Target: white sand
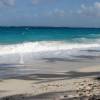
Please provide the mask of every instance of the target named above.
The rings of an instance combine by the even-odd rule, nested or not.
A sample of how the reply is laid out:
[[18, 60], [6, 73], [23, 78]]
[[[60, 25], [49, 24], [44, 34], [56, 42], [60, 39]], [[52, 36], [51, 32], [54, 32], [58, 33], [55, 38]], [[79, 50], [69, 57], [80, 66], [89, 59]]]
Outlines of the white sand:
[[72, 86], [72, 84], [74, 80], [69, 80], [71, 81], [65, 80], [54, 81], [52, 82], [40, 83], [38, 84], [34, 82], [36, 81], [23, 80], [19, 80], [11, 79], [9, 80], [5, 80], [2, 82], [0, 82], [0, 92], [1, 90], [0, 97], [1, 97], [13, 95], [20, 94], [26, 94], [33, 95], [45, 93], [50, 92], [56, 92], [69, 90], [73, 90], [75, 88], [73, 84]]
[[85, 67], [77, 70], [77, 71], [82, 72], [100, 72], [100, 66], [92, 66], [90, 67]]
[[[36, 83], [40, 81], [29, 80], [25, 80], [13, 79], [9, 79], [1, 81], [0, 82], [0, 97], [9, 96], [19, 94], [26, 94], [33, 95], [45, 93], [52, 92], [58, 92], [63, 91], [76, 90], [77, 87], [76, 87], [74, 83], [76, 82], [80, 82], [85, 79], [86, 79], [86, 78], [87, 77], [78, 79], [74, 79], [66, 80], [68, 79], [64, 80], [59, 80], [50, 82]], [[99, 72], [100, 70], [100, 66], [95, 66], [97, 67], [88, 67], [80, 69], [77, 71], [84, 72]]]

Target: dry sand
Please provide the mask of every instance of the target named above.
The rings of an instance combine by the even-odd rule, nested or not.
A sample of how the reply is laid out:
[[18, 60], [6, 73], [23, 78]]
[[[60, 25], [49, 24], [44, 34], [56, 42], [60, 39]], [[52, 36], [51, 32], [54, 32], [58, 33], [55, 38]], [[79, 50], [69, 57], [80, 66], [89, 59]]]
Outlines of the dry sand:
[[[73, 97], [84, 96], [96, 95], [100, 94], [100, 88], [99, 90], [100, 84], [98, 80], [93, 80], [95, 79], [93, 78], [98, 76], [95, 74], [90, 74], [86, 76], [83, 75], [83, 73], [96, 73], [97, 71], [97, 75], [100, 71], [100, 66], [96, 66], [94, 67], [87, 67], [77, 70], [77, 73], [78, 71], [80, 75], [82, 72], [82, 76], [81, 74], [80, 77], [73, 78], [69, 79], [63, 78], [65, 79], [61, 78], [63, 79], [58, 79], [51, 81], [42, 82], [39, 80], [33, 80], [17, 79], [9, 79], [1, 80], [0, 83], [0, 97], [12, 96], [13, 95], [18, 95], [22, 94], [28, 96], [33, 96], [33, 98], [35, 97], [34, 96], [45, 94], [46, 95], [44, 96], [49, 95], [45, 93], [54, 93], [59, 94], [59, 98], [62, 99], [68, 97], [66, 98], [70, 97], [69, 98]], [[23, 99], [20, 100], [24, 100], [25, 99]], [[25, 100], [27, 100], [28, 100], [29, 99], [26, 99]], [[29, 100], [32, 100], [30, 98]], [[13, 99], [16, 100], [18, 99]], [[32, 99], [33, 100], [34, 100], [36, 99]], [[54, 99], [49, 99], [52, 100]], [[5, 98], [4, 100], [6, 100]], [[11, 100], [13, 100], [12, 98]], [[44, 98], [43, 100], [45, 100]], [[58, 98], [57, 100], [59, 100]]]

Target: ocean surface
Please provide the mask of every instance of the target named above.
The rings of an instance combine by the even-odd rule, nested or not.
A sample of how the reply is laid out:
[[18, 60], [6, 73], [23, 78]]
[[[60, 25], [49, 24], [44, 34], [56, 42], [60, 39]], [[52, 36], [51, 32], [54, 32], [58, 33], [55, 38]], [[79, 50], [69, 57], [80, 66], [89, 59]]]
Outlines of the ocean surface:
[[53, 74], [61, 72], [74, 71], [77, 69], [88, 66], [93, 66], [100, 65], [100, 29], [94, 28], [60, 28], [40, 27], [0, 27], [0, 79], [3, 78], [9, 78], [23, 75], [36, 74], [45, 74], [43, 73], [50, 74], [54, 73]]
[[46, 58], [50, 59], [53, 58], [60, 59], [64, 58], [69, 59], [83, 59], [88, 56], [89, 57], [98, 56], [96, 57], [100, 56], [100, 29], [98, 28], [52, 28], [48, 27], [44, 28], [36, 27], [1, 27], [0, 30], [0, 64], [23, 64], [27, 63], [31, 64], [32, 61], [46, 59]]

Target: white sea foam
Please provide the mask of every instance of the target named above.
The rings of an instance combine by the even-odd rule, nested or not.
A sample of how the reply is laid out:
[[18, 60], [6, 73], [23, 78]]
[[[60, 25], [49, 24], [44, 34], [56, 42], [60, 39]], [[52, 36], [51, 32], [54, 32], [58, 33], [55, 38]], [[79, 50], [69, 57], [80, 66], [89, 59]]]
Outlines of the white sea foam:
[[87, 42], [87, 44], [81, 43], [69, 43], [63, 42], [59, 41], [61, 42], [54, 41], [50, 42], [49, 40], [48, 42], [46, 41], [42, 42], [35, 42], [31, 43], [33, 42], [19, 44], [11, 45], [0, 45], [0, 55], [10, 54], [21, 53], [31, 53], [32, 51], [32, 53], [36, 52], [34, 53], [38, 52], [42, 52], [53, 51], [68, 50], [72, 50], [75, 49], [73, 50], [78, 49], [87, 49], [92, 48], [90, 49], [100, 47], [100, 44], [98, 43], [92, 43], [88, 44]]
[[[76, 56], [77, 55], [86, 55], [90, 53], [84, 51], [84, 52], [81, 50], [85, 50], [92, 49], [90, 50], [94, 49], [92, 50], [100, 49], [100, 44], [95, 42], [96, 43], [70, 43], [59, 41], [44, 41], [42, 42], [31, 42], [19, 44], [7, 45], [0, 45], [0, 63], [5, 63], [5, 61], [12, 62], [16, 63], [14, 62], [24, 63], [26, 61], [27, 63], [27, 60], [31, 60], [39, 58], [59, 58], [57, 57], [62, 58], [71, 57], [72, 55]], [[10, 60], [9, 58], [10, 56]]]

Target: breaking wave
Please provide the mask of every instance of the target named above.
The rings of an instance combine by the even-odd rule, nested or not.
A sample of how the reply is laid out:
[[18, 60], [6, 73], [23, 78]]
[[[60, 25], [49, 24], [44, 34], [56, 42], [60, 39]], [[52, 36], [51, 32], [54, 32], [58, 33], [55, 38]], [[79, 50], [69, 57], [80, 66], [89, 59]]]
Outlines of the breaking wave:
[[5, 45], [0, 45], [0, 63], [8, 63], [6, 62], [13, 63], [23, 63], [32, 61], [37, 59], [48, 58], [70, 58], [81, 55], [95, 55], [99, 53], [92, 53], [92, 54], [86, 51], [89, 50], [100, 50], [100, 42], [98, 41], [97, 41], [93, 43], [69, 43], [65, 41], [42, 41], [40, 42], [28, 42], [19, 44]]

